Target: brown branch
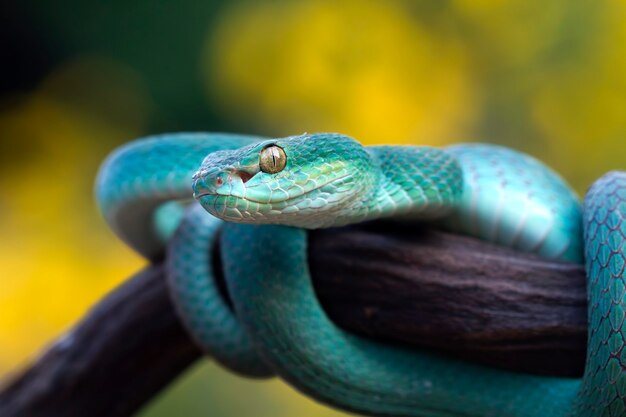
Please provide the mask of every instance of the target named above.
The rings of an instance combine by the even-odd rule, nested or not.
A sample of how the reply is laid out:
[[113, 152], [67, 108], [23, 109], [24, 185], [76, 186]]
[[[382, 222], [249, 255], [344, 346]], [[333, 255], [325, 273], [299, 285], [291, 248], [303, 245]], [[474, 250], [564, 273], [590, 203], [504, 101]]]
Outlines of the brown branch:
[[[313, 280], [321, 302], [333, 320], [350, 331], [389, 341], [432, 348], [458, 356], [510, 369], [556, 375], [577, 375], [581, 373], [584, 359], [586, 311], [584, 275], [581, 266], [545, 261], [533, 256], [504, 249], [473, 239], [425, 229], [400, 227], [381, 223], [348, 228], [321, 230], [310, 234], [310, 261]], [[137, 410], [199, 357], [200, 352], [186, 335], [175, 316], [167, 293], [162, 266], [157, 265], [137, 274], [106, 297], [79, 323], [60, 338], [29, 368], [7, 385], [0, 394], [0, 416], [128, 416]]]
[[372, 337], [445, 351], [456, 356], [512, 370], [549, 375], [574, 376], [582, 374], [586, 348], [586, 289], [584, 269], [580, 265], [547, 261], [536, 256], [507, 249], [475, 239], [431, 230], [374, 223], [349, 229], [333, 229], [310, 234], [310, 265], [318, 295], [327, 312], [341, 327]]
[[128, 280], [98, 303], [80, 323], [56, 340], [40, 358], [0, 394], [0, 416], [129, 416], [200, 356], [200, 350], [193, 345], [179, 323], [169, 299], [162, 266], [156, 266], [144, 270]]

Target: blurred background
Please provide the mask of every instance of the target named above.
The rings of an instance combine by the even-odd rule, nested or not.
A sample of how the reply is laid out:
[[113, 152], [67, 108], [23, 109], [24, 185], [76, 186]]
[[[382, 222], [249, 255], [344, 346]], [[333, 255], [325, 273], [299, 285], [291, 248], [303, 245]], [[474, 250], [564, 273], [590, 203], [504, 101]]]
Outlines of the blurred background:
[[[99, 163], [112, 148], [141, 135], [170, 131], [232, 131], [276, 136], [321, 131], [345, 132], [367, 144], [393, 143], [440, 145], [463, 141], [500, 143], [536, 155], [561, 173], [581, 195], [594, 179], [610, 169], [626, 169], [626, 6], [619, 0], [554, 0], [549, 2], [521, 0], [373, 1], [234, 1], [70, 0], [63, 2], [25, 0], [0, 4], [0, 381], [22, 367], [108, 291], [145, 264], [109, 232], [92, 202], [92, 185]], [[341, 416], [312, 402], [279, 382], [251, 382], [232, 376], [205, 360], [177, 381], [142, 412], [142, 416], [250, 416]]]

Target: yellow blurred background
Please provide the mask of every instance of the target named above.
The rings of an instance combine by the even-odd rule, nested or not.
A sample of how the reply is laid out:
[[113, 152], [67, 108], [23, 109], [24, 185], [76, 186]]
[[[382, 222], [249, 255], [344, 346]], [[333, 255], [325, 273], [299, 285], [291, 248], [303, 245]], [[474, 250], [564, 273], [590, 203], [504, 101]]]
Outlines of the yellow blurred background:
[[[0, 6], [0, 278], [0, 381], [20, 369], [109, 290], [145, 264], [109, 232], [96, 210], [91, 188], [100, 161], [116, 146], [144, 134], [185, 130], [232, 131], [276, 136], [319, 131], [335, 131], [351, 135], [366, 144], [392, 143], [442, 145], [463, 141], [480, 141], [507, 145], [535, 155], [559, 171], [581, 195], [594, 179], [610, 169], [626, 169], [626, 5], [619, 0], [498, 1], [494, 0], [404, 1], [181, 1], [175, 2], [70, 0], [60, 7], [52, 2], [31, 0]], [[251, 382], [229, 375], [209, 362], [198, 365], [143, 410], [141, 416], [185, 415], [246, 416], [322, 416], [341, 415], [311, 402], [279, 382]]]

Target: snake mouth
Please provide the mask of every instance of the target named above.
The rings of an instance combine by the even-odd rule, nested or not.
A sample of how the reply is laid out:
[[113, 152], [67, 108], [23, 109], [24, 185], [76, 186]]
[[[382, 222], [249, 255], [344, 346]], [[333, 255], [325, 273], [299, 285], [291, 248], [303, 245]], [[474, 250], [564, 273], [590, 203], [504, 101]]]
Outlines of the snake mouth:
[[258, 204], [261, 205], [282, 204], [298, 198], [322, 188], [328, 185], [345, 179], [351, 176], [350, 174], [345, 174], [335, 178], [334, 178], [323, 183], [319, 184], [312, 188], [307, 190], [305, 187], [299, 186], [303, 192], [292, 196], [288, 196], [285, 198], [271, 200], [262, 200], [240, 195], [205, 191], [194, 196], [195, 199], [199, 200], [204, 197], [223, 198], [233, 197], [240, 200]]
[[216, 200], [220, 198], [225, 199], [231, 197], [240, 200], [259, 204], [260, 205], [268, 205], [282, 203], [299, 198], [306, 193], [288, 197], [283, 199], [277, 200], [267, 201], [263, 201], [256, 199], [241, 196], [232, 194], [212, 193], [208, 192], [204, 192], [193, 197], [197, 200], [200, 200], [204, 197], [212, 197]]
[[204, 193], [196, 194], [195, 193], [194, 198], [198, 200], [199, 200], [203, 197], [210, 196], [216, 196], [221, 195], [216, 193], [202, 192]]

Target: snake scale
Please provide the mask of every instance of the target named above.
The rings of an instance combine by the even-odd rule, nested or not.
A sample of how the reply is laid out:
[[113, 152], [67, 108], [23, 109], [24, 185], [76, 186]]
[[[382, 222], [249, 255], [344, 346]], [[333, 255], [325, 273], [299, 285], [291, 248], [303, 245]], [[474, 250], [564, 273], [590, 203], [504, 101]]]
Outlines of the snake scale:
[[[180, 133], [143, 138], [117, 149], [103, 164], [96, 183], [97, 200], [104, 217], [118, 236], [149, 260], [167, 254], [170, 287], [181, 319], [196, 341], [214, 358], [233, 371], [258, 378], [276, 374], [316, 400], [349, 411], [371, 415], [438, 417], [484, 416], [501, 417], [587, 416], [626, 416], [626, 341], [625, 307], [626, 173], [612, 172], [593, 184], [581, 208], [578, 198], [558, 175], [530, 156], [494, 145], [464, 144], [441, 149], [412, 146], [365, 147], [345, 135], [327, 133], [307, 134], [277, 139], [228, 134]], [[431, 221], [443, 228], [554, 259], [585, 263], [588, 276], [589, 343], [585, 373], [582, 379], [546, 377], [497, 370], [426, 352], [382, 344], [346, 333], [328, 319], [315, 297], [307, 266], [305, 229], [331, 227], [384, 218], [400, 221]], [[227, 290], [226, 298], [213, 279], [211, 245], [220, 238]]]

